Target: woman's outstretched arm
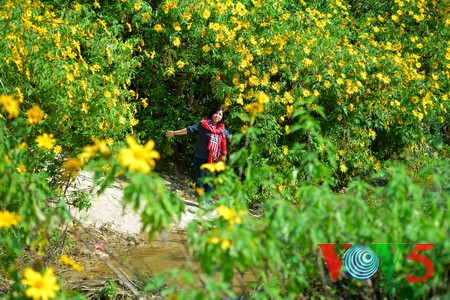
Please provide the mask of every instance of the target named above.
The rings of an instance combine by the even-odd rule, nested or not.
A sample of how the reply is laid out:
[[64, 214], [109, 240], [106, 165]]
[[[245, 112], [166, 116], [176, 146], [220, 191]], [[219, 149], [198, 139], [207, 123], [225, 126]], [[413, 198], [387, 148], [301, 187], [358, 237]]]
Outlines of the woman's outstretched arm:
[[187, 133], [187, 128], [182, 128], [184, 129], [180, 129], [175, 131], [167, 131], [166, 134], [167, 137], [172, 137], [176, 135], [186, 135]]

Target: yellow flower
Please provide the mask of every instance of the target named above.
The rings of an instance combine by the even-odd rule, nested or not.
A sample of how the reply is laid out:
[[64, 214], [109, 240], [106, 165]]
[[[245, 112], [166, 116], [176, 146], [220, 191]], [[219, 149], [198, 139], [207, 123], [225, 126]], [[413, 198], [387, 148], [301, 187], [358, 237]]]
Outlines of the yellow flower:
[[245, 215], [247, 211], [243, 210], [236, 212], [235, 208], [229, 208], [223, 204], [216, 208], [217, 213], [221, 216], [231, 224], [241, 224], [242, 222], [241, 216]]
[[218, 244], [219, 242], [219, 238], [217, 237], [208, 237], [206, 241], [207, 243], [214, 244]]
[[62, 254], [60, 257], [60, 262], [66, 265], [79, 272], [82, 272], [84, 269], [84, 267], [80, 264], [73, 260], [67, 255], [66, 254]]
[[15, 89], [17, 93], [17, 95], [19, 102], [23, 102], [24, 98], [23, 94], [20, 88], [21, 87], [16, 87]]
[[249, 78], [249, 85], [252, 86], [258, 86], [260, 83], [259, 78], [253, 75]]
[[212, 49], [211, 48], [209, 45], [205, 45], [202, 47], [202, 51], [204, 52], [208, 52]]
[[158, 24], [157, 24], [155, 25], [154, 26], [154, 30], [158, 32], [162, 32], [163, 30], [163, 29], [162, 25]]
[[75, 78], [73, 74], [69, 73], [67, 73], [66, 76], [67, 81], [70, 82], [74, 81]]
[[134, 9], [137, 11], [139, 11], [142, 7], [142, 5], [140, 1], [136, 1], [134, 5]]
[[128, 135], [126, 139], [129, 147], [124, 149], [120, 150], [119, 155], [120, 164], [124, 167], [128, 167], [129, 170], [133, 173], [141, 172], [142, 173], [149, 173], [155, 165], [155, 159], [159, 159], [160, 157], [159, 153], [154, 149], [155, 143], [151, 140], [143, 146], [137, 143], [134, 137]]
[[142, 15], [142, 19], [147, 22], [149, 21], [151, 17], [149, 13], [143, 13]]
[[179, 60], [176, 64], [179, 69], [180, 69], [184, 68], [185, 64], [183, 61]]
[[255, 103], [251, 103], [246, 106], [246, 111], [253, 115], [264, 112], [264, 107], [261, 103], [257, 102], [253, 102]]
[[57, 280], [51, 268], [47, 269], [44, 274], [36, 271], [31, 268], [26, 268], [24, 271], [24, 278], [21, 282], [25, 285], [28, 286], [25, 292], [26, 296], [35, 300], [41, 300], [53, 299], [57, 296], [55, 292], [60, 290]]
[[311, 96], [311, 92], [309, 90], [305, 89], [302, 91], [302, 95], [305, 97], [307, 97]]
[[20, 220], [20, 216], [14, 213], [8, 212], [10, 211], [2, 210], [4, 211], [0, 211], [0, 228], [4, 227], [9, 228], [18, 224]]
[[88, 145], [83, 148], [83, 152], [77, 155], [77, 157], [81, 162], [85, 163], [93, 157], [94, 157], [97, 152], [99, 151], [99, 147], [96, 145]]
[[375, 172], [376, 171], [379, 171], [381, 167], [380, 162], [377, 162], [374, 167]]
[[42, 120], [44, 116], [44, 112], [41, 109], [39, 105], [35, 105], [27, 111], [27, 116], [28, 118], [27, 122], [30, 124], [37, 124]]
[[208, 19], [209, 18], [211, 14], [210, 11], [206, 9], [207, 10], [203, 11], [202, 15], [204, 19]]
[[340, 164], [340, 168], [341, 172], [346, 173], [348, 169], [346, 165], [344, 164]]
[[180, 46], [181, 42], [179, 38], [180, 37], [175, 37], [173, 40], [173, 45], [177, 47]]
[[26, 172], [26, 166], [22, 164], [20, 165], [15, 169], [21, 174], [25, 174]]
[[196, 191], [198, 196], [200, 196], [204, 195], [205, 189], [201, 187], [196, 187], [195, 189]]
[[211, 172], [220, 172], [225, 170], [226, 168], [225, 162], [221, 161], [214, 163], [206, 163], [201, 165], [200, 169], [206, 169], [210, 171]]
[[226, 239], [224, 239], [221, 244], [221, 248], [224, 250], [226, 250], [230, 248], [231, 244], [230, 240]]
[[167, 67], [167, 74], [170, 76], [174, 74], [175, 73], [175, 69], [173, 67], [169, 67], [168, 69]]
[[255, 96], [258, 102], [258, 103], [262, 104], [267, 103], [271, 100], [270, 99], [268, 95], [262, 91], [258, 91]]
[[177, 22], [173, 24], [172, 27], [173, 27], [175, 31], [181, 31], [181, 27], [179, 23]]
[[63, 178], [66, 180], [70, 178], [74, 178], [77, 176], [78, 172], [78, 170], [83, 164], [81, 161], [74, 158], [68, 158], [63, 164], [62, 166], [63, 170]]
[[49, 134], [45, 133], [36, 138], [35, 140], [38, 145], [38, 147], [47, 149], [52, 150], [56, 141], [53, 134]]
[[62, 151], [62, 146], [58, 145], [56, 145], [53, 150], [55, 154], [60, 154]]
[[9, 116], [8, 117], [10, 118], [14, 118], [18, 117], [19, 113], [19, 100], [15, 99], [12, 95], [0, 95], [0, 104], [3, 105], [4, 109], [8, 112]]

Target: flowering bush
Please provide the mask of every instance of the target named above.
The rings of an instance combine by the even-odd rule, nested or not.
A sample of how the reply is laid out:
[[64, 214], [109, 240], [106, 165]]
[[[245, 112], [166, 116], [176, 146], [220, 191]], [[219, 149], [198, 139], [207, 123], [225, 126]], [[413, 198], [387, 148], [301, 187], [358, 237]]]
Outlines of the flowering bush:
[[[340, 0], [324, 2], [307, 1], [201, 1], [197, 3], [168, 1], [157, 7], [148, 27], [139, 29], [148, 42], [144, 47], [150, 55], [140, 70], [142, 75], [136, 83], [150, 97], [152, 105], [139, 108], [141, 120], [148, 132], [156, 132], [158, 128], [172, 128], [188, 124], [205, 113], [216, 102], [224, 104], [232, 114], [229, 124], [233, 132], [245, 132], [250, 124], [260, 130], [251, 142], [260, 149], [260, 155], [254, 159], [268, 159], [280, 165], [288, 158], [282, 154], [282, 145], [289, 151], [297, 142], [306, 143], [322, 152], [328, 149], [306, 132], [296, 130], [302, 120], [295, 120], [294, 112], [299, 110], [316, 111], [318, 107], [323, 107], [322, 114], [314, 114], [322, 130], [320, 136], [326, 137], [337, 147], [335, 177], [342, 184], [353, 178], [367, 175], [380, 169], [384, 161], [410, 151], [422, 156], [423, 150], [436, 141], [432, 127], [441, 128], [445, 125], [448, 106], [448, 49], [449, 22], [444, 13], [446, 9], [442, 3], [434, 1], [395, 1], [389, 4], [367, 1], [362, 5]], [[170, 153], [184, 151], [173, 144]], [[170, 111], [164, 108], [172, 103]]]

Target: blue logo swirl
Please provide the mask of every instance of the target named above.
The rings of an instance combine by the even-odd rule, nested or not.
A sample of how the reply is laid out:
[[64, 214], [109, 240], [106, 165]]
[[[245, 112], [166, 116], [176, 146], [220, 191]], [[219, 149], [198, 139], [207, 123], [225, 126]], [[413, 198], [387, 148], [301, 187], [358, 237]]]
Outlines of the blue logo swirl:
[[371, 278], [377, 271], [379, 267], [380, 261], [378, 256], [374, 250], [369, 247], [365, 246], [351, 246], [345, 253], [343, 258], [343, 262], [346, 273], [352, 278], [359, 280], [366, 280]]

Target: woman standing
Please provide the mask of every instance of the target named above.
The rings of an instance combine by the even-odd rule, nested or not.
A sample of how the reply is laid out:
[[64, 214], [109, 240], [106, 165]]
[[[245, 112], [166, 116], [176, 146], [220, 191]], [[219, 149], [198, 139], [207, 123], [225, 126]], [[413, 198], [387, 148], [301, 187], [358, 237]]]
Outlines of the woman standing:
[[227, 152], [227, 148], [226, 141], [231, 138], [229, 132], [225, 129], [224, 116], [224, 108], [218, 107], [211, 111], [208, 118], [203, 119], [194, 125], [181, 129], [173, 131], [167, 131], [165, 136], [171, 137], [178, 135], [192, 134], [193, 133], [198, 134], [194, 155], [194, 168], [196, 179], [196, 186], [198, 189], [202, 189], [206, 192], [212, 191], [212, 186], [203, 183], [203, 181], [206, 175], [206, 170], [201, 168], [202, 164], [216, 162], [220, 159], [225, 160]]

